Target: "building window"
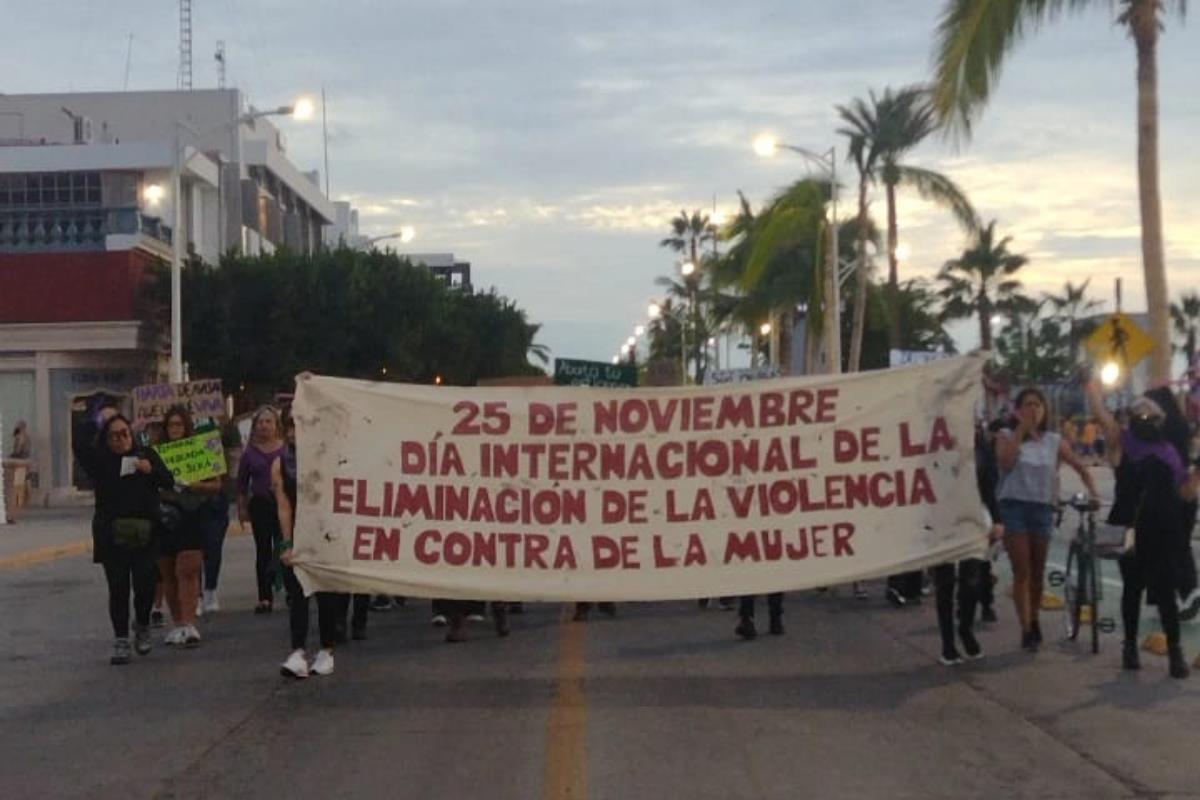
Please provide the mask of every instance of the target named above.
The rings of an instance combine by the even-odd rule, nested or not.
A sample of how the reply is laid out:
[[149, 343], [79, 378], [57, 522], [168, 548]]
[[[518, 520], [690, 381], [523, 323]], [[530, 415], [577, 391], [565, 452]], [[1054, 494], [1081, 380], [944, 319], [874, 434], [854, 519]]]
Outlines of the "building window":
[[36, 207], [57, 207], [98, 206], [102, 203], [100, 172], [57, 172], [53, 173], [12, 173], [0, 175], [0, 208], [13, 209]]

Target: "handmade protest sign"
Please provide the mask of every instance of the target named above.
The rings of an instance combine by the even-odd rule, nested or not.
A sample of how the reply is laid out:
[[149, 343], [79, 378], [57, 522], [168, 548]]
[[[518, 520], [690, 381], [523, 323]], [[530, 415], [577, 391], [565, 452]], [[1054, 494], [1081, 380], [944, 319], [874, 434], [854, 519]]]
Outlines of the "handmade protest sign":
[[756, 593], [829, 585], [910, 570], [983, 552], [986, 534], [974, 473], [972, 410], [980, 389], [983, 358], [971, 356], [885, 371], [703, 387], [626, 390], [573, 387], [465, 389], [376, 383], [312, 376], [299, 380], [293, 413], [298, 425], [298, 508], [293, 556], [306, 589], [503, 600], [653, 600]]
[[176, 441], [162, 443], [154, 447], [167, 467], [175, 477], [177, 482], [187, 484], [226, 474], [227, 469], [220, 432], [214, 430]]
[[167, 410], [173, 406], [180, 405], [187, 409], [193, 418], [219, 418], [225, 414], [225, 405], [221, 382], [218, 378], [173, 384], [169, 383], [140, 386], [133, 389], [134, 411], [135, 422], [157, 422], [162, 420]]

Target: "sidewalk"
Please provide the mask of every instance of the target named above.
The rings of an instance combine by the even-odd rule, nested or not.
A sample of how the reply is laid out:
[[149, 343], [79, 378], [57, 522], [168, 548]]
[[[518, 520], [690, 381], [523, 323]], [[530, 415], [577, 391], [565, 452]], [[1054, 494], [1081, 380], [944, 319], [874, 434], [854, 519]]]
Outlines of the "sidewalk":
[[25, 508], [17, 522], [0, 526], [0, 568], [4, 559], [20, 554], [65, 546], [90, 547], [92, 507], [44, 508]]

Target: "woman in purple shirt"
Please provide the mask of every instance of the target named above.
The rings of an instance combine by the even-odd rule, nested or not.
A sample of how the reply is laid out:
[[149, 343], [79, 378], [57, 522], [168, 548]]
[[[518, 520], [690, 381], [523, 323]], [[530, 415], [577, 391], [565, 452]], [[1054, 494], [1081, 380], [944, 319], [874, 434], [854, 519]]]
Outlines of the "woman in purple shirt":
[[244, 527], [247, 522], [251, 523], [256, 549], [256, 570], [258, 597], [255, 613], [269, 613], [273, 608], [273, 591], [270, 570], [275, 544], [282, 537], [271, 480], [272, 464], [286, 453], [279, 412], [271, 406], [263, 406], [256, 411], [252, 419], [251, 439], [242, 456], [237, 477], [237, 504], [239, 521]]

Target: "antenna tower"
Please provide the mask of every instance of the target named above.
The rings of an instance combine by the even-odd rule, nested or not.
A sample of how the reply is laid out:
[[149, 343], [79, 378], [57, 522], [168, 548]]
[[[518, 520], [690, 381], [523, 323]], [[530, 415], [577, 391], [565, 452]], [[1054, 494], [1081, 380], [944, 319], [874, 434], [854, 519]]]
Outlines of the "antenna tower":
[[216, 50], [214, 58], [217, 63], [218, 77], [218, 88], [223, 90], [226, 86], [226, 67], [225, 44], [223, 40], [218, 40], [216, 44]]
[[183, 90], [192, 90], [192, 0], [179, 0], [180, 21], [179, 34], [179, 63], [177, 81], [177, 88]]

